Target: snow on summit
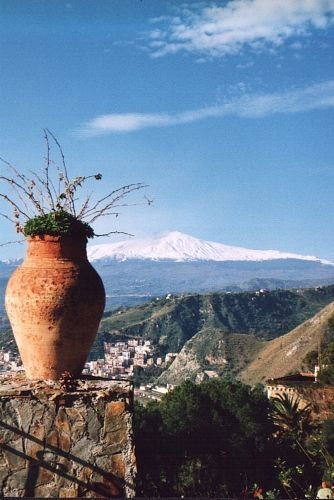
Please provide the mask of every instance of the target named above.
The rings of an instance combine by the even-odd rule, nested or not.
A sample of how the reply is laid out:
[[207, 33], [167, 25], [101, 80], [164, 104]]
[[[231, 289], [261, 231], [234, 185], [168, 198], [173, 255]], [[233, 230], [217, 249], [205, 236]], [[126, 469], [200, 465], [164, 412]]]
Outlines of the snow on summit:
[[133, 259], [134, 260], [175, 261], [179, 262], [190, 261], [258, 261], [278, 259], [294, 259], [314, 261], [320, 262], [324, 264], [334, 264], [329, 261], [322, 260], [313, 256], [305, 256], [292, 253], [281, 252], [274, 250], [253, 250], [245, 248], [225, 245], [220, 243], [202, 240], [180, 232], [174, 231], [163, 236], [144, 239], [131, 239], [121, 242], [88, 246], [88, 256], [91, 261], [104, 260], [116, 260], [121, 261]]

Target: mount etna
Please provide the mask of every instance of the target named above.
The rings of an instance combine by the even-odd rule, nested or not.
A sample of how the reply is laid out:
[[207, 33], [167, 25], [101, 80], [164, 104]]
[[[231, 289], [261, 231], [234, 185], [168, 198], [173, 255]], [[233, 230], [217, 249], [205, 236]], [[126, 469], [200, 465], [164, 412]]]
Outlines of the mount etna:
[[141, 303], [153, 297], [173, 293], [217, 291], [242, 291], [246, 290], [308, 287], [334, 283], [334, 263], [312, 256], [305, 256], [297, 254], [280, 252], [275, 250], [254, 250], [201, 240], [179, 232], [171, 232], [163, 236], [142, 240], [134, 239], [111, 244], [93, 245], [88, 248], [89, 258], [100, 273], [105, 283], [107, 294], [107, 305], [109, 309], [123, 305], [133, 305]]
[[95, 245], [88, 248], [88, 254], [91, 261], [108, 260], [124, 261], [129, 260], [169, 261], [180, 262], [209, 261], [221, 262], [234, 261], [266, 261], [286, 259], [291, 259], [315, 262], [334, 266], [334, 263], [312, 256], [307, 256], [273, 250], [254, 250], [240, 247], [230, 246], [219, 243], [198, 239], [186, 234], [177, 231], [173, 231], [161, 236], [139, 240], [135, 239], [109, 244]]
[[[130, 306], [142, 303], [152, 298], [170, 293], [221, 291], [249, 291], [263, 288], [267, 289], [309, 287], [334, 283], [334, 263], [314, 256], [307, 256], [273, 250], [256, 250], [226, 245], [219, 243], [201, 240], [179, 232], [174, 231], [161, 236], [142, 240], [135, 238], [111, 244], [89, 245], [88, 250], [89, 259], [100, 274], [105, 284], [108, 310], [123, 306]], [[9, 276], [19, 262], [0, 262], [0, 297], [2, 306], [5, 287]]]

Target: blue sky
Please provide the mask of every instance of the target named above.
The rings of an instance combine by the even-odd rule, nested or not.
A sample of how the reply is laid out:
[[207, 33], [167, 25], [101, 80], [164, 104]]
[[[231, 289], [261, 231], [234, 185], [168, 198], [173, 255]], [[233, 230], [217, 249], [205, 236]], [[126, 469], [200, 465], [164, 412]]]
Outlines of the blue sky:
[[[334, 25], [334, 0], [235, 0], [215, 2], [184, 2], [172, 0], [0, 0], [0, 156], [24, 171], [42, 169], [45, 152], [43, 128], [48, 127], [61, 142], [71, 176], [102, 172], [104, 181], [94, 184], [97, 196], [129, 182], [146, 182], [150, 187], [128, 200], [139, 205], [124, 208], [117, 219], [104, 220], [95, 226], [98, 233], [117, 229], [141, 237], [168, 230], [178, 230], [203, 239], [257, 249], [274, 249], [314, 255], [334, 260], [334, 234], [331, 226], [334, 215], [334, 143], [333, 139], [334, 85], [333, 43]], [[23, 254], [24, 248], [18, 245], [0, 247], [0, 259]], [[1, 220], [1, 241], [17, 238], [6, 219]], [[155, 200], [152, 206], [141, 205], [144, 194]], [[53, 148], [54, 159], [58, 162], [57, 153]], [[2, 202], [0, 212], [6, 211]]]

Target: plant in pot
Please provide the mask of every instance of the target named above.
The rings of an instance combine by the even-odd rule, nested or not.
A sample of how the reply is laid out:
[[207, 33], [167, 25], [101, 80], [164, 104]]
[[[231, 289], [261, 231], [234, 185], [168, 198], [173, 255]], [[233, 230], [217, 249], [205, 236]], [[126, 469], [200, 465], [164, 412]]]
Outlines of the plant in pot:
[[[89, 180], [99, 181], [103, 176], [99, 173], [87, 176], [69, 177], [62, 149], [57, 139], [49, 130], [45, 130], [45, 137], [47, 154], [41, 176], [34, 171], [29, 178], [6, 161], [9, 175], [0, 175], [1, 184], [0, 197], [11, 209], [11, 215], [5, 212], [0, 215], [14, 224], [17, 232], [23, 234], [27, 241], [27, 252], [24, 261], [12, 275], [8, 283], [5, 296], [5, 307], [28, 379], [61, 379], [65, 372], [76, 378], [80, 375], [96, 335], [105, 304], [105, 293], [102, 280], [87, 259], [86, 246], [88, 239], [98, 236], [106, 236], [119, 231], [111, 231], [103, 235], [97, 235], [91, 225], [101, 217], [118, 216], [117, 208], [128, 204], [123, 201], [128, 195], [143, 188], [145, 184], [137, 183], [120, 187], [95, 200], [89, 195], [79, 203], [78, 190]], [[61, 157], [61, 165], [57, 166], [50, 158], [51, 144], [55, 145]]]

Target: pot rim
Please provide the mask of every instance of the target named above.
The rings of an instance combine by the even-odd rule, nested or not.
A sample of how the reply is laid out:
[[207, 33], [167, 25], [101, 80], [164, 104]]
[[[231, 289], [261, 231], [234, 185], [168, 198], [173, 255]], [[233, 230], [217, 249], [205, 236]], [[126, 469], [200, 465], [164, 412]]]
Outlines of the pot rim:
[[66, 239], [75, 240], [79, 242], [85, 241], [86, 243], [86, 239], [85, 236], [71, 235], [58, 235], [42, 234], [40, 235], [30, 235], [26, 236], [26, 240], [29, 241], [56, 241], [54, 242], [60, 241]]

